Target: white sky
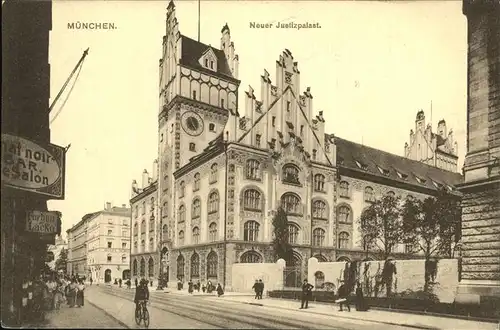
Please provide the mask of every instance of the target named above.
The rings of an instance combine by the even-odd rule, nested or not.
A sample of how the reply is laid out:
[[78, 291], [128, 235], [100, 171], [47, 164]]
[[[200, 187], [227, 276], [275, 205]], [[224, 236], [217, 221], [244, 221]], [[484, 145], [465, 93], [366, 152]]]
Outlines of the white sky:
[[[314, 1], [203, 1], [201, 5], [201, 41], [219, 48], [221, 27], [227, 22], [240, 60], [240, 106], [249, 84], [260, 96], [260, 77], [265, 67], [275, 82], [275, 62], [285, 47], [291, 51], [301, 70], [301, 90], [310, 86], [314, 99], [314, 113], [323, 109], [326, 120], [326, 131], [343, 138], [402, 155], [418, 110], [423, 109], [429, 122], [431, 99], [433, 106], [433, 128], [442, 117], [453, 130], [459, 145], [459, 168], [463, 163], [465, 148], [466, 106], [466, 20], [461, 11], [461, 1], [370, 2]], [[53, 143], [63, 146], [71, 143], [66, 165], [66, 200], [49, 202], [49, 209], [62, 211], [64, 231], [79, 221], [84, 214], [102, 209], [107, 200], [116, 205], [129, 204], [131, 180], [140, 179], [143, 168], [151, 172], [153, 158], [157, 158], [158, 63], [161, 53], [162, 37], [165, 33], [166, 1], [60, 1], [53, 3], [53, 27], [50, 40], [51, 94], [55, 97], [85, 49], [91, 47], [75, 87], [62, 112], [51, 126]], [[197, 1], [176, 1], [176, 12], [181, 34], [197, 39]], [[249, 29], [249, 21], [265, 23], [278, 21], [319, 22], [323, 28], [306, 30]], [[67, 30], [67, 22], [85, 22], [113, 22], [117, 30]], [[64, 94], [53, 113], [61, 106]]]

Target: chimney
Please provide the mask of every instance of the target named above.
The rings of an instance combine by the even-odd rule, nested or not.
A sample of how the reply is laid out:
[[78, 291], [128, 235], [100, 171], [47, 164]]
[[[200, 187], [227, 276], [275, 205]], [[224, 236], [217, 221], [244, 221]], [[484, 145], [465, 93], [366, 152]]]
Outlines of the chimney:
[[152, 180], [155, 181], [158, 179], [158, 159], [155, 159], [153, 163], [152, 176]]
[[142, 187], [143, 189], [147, 187], [148, 185], [148, 181], [149, 177], [148, 172], [145, 168], [142, 175]]
[[133, 192], [137, 192], [138, 186], [137, 182], [138, 181], [134, 180], [132, 182], [132, 188]]
[[106, 210], [110, 210], [111, 208], [111, 203], [110, 202], [106, 202]]

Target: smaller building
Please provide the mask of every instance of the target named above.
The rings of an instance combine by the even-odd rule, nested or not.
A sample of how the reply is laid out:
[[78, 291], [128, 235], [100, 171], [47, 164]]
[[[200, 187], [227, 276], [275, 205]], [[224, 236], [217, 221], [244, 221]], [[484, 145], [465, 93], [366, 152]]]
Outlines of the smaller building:
[[130, 247], [130, 209], [124, 203], [121, 207], [113, 206], [108, 202], [103, 210], [87, 214], [82, 219], [79, 223], [67, 231], [68, 235], [68, 273], [71, 274], [91, 278], [96, 282], [108, 283], [116, 279], [126, 279], [130, 277], [129, 263]]
[[53, 256], [53, 260], [47, 263], [47, 264], [51, 269], [55, 270], [56, 262], [60, 257], [61, 253], [63, 250], [68, 248], [68, 244], [67, 243], [62, 237], [63, 236], [57, 236], [55, 240], [55, 244], [53, 245], [49, 245], [48, 248], [48, 253], [51, 253]]
[[414, 160], [419, 161], [431, 166], [437, 167], [441, 169], [454, 172], [458, 172], [458, 145], [454, 138], [452, 129], [447, 130], [446, 120], [442, 119], [438, 122], [437, 134], [433, 132], [431, 123], [426, 124], [426, 119], [423, 109], [416, 114], [415, 127], [415, 132], [412, 128], [410, 131], [409, 143], [405, 143], [404, 152], [405, 157]]

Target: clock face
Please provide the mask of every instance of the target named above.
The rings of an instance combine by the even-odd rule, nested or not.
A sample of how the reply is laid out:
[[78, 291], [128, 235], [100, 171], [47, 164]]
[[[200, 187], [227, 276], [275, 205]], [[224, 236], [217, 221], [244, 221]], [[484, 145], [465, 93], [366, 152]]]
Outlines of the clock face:
[[182, 126], [185, 132], [190, 135], [193, 136], [197, 136], [201, 134], [203, 132], [204, 128], [203, 120], [202, 120], [201, 116], [194, 112], [190, 111], [189, 112], [185, 112], [182, 116], [181, 120]]

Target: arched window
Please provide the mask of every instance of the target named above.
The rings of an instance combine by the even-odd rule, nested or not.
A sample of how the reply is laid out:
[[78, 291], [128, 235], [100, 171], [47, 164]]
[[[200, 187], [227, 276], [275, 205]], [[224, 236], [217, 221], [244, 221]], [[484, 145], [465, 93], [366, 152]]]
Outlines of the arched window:
[[149, 239], [149, 247], [151, 251], [154, 247], [154, 238], [152, 237], [150, 238]]
[[184, 232], [182, 229], [180, 232], [179, 230], [178, 239], [179, 245], [183, 245], [184, 243]]
[[201, 178], [200, 173], [196, 173], [194, 176], [194, 180], [193, 191], [196, 191], [200, 189], [200, 184]]
[[192, 231], [193, 244], [199, 244], [200, 232], [200, 231], [198, 227], [194, 227]]
[[213, 242], [217, 240], [217, 224], [214, 222], [212, 222], [209, 226], [209, 241], [212, 242]]
[[207, 257], [207, 278], [217, 278], [218, 262], [217, 254], [213, 251], [209, 253]]
[[136, 258], [133, 262], [132, 267], [132, 272], [134, 276], [137, 276], [138, 268], [138, 264]]
[[241, 257], [241, 262], [244, 263], [262, 263], [262, 257], [255, 251], [246, 251]]
[[324, 201], [318, 200], [314, 200], [312, 206], [313, 218], [318, 219], [328, 219], [328, 213], [327, 209], [326, 204]]
[[319, 247], [324, 246], [325, 235], [325, 231], [324, 230], [320, 228], [316, 228], [313, 232], [313, 246], [317, 246]]
[[316, 174], [314, 177], [314, 189], [315, 191], [324, 192], [325, 190], [325, 176], [321, 174]]
[[181, 181], [179, 187], [179, 197], [181, 198], [185, 196], [185, 181]]
[[218, 212], [219, 208], [219, 196], [218, 192], [214, 191], [209, 195], [208, 202], [208, 213], [210, 214]]
[[374, 202], [375, 200], [375, 196], [374, 191], [372, 187], [366, 186], [364, 192], [364, 198], [365, 202]]
[[300, 199], [296, 194], [292, 193], [285, 193], [281, 198], [282, 206], [285, 211], [289, 214], [302, 214]]
[[260, 224], [255, 221], [252, 220], [250, 221], [245, 222], [244, 227], [244, 241], [257, 241], [258, 239], [259, 225]]
[[214, 183], [217, 182], [218, 178], [218, 167], [216, 163], [215, 163], [211, 166], [210, 177], [210, 183]]
[[150, 216], [149, 223], [149, 229], [150, 233], [152, 231], [154, 231], [155, 227], [155, 218], [153, 215], [151, 218]]
[[288, 240], [290, 244], [297, 244], [299, 229], [299, 228], [297, 225], [293, 224], [289, 224], [288, 227], [288, 232], [289, 238]]
[[143, 240], [145, 239], [141, 240], [141, 248], [144, 253], [145, 249], [145, 240]]
[[388, 191], [387, 194], [387, 196], [395, 197], [395, 195], [394, 191]]
[[328, 262], [327, 258], [323, 255], [321, 254], [317, 254], [319, 255], [314, 255], [314, 256], [318, 261], [319, 262]]
[[352, 222], [351, 215], [351, 208], [346, 205], [340, 205], [338, 209], [338, 221], [341, 223], [350, 223]]
[[127, 261], [127, 256], [126, 255], [122, 255], [122, 263], [126, 263]]
[[145, 233], [146, 231], [146, 224], [145, 220], [142, 220], [141, 225], [141, 233]]
[[260, 180], [260, 164], [257, 160], [251, 159], [246, 161], [246, 177], [247, 179], [256, 180]]
[[300, 171], [298, 167], [292, 164], [287, 164], [283, 166], [282, 175], [283, 175], [283, 179], [282, 179], [284, 183], [296, 184], [300, 184], [299, 175]]
[[138, 224], [139, 223], [135, 222], [134, 227], [134, 236], [137, 236], [138, 234]]
[[192, 219], [197, 218], [201, 216], [201, 200], [198, 198], [197, 198], [193, 200], [192, 207]]
[[339, 185], [339, 193], [341, 197], [348, 197], [349, 195], [349, 183], [345, 181], [341, 181]]
[[261, 211], [262, 209], [261, 202], [261, 196], [260, 192], [254, 189], [249, 189], [244, 192], [244, 196], [243, 205], [245, 209], [246, 209], [257, 211]]
[[148, 276], [150, 277], [154, 277], [154, 261], [152, 257], [150, 257], [148, 263]]
[[143, 277], [145, 276], [146, 265], [145, 260], [144, 258], [141, 258], [140, 265], [140, 276]]
[[164, 224], [162, 228], [163, 235], [166, 235], [168, 232], [168, 228], [167, 224]]
[[182, 205], [179, 207], [178, 216], [178, 223], [184, 223], [186, 219], [186, 214], [185, 207], [186, 206]]
[[341, 249], [348, 249], [349, 247], [349, 234], [346, 232], [340, 232], [339, 235], [338, 244], [338, 248]]
[[318, 271], [314, 274], [315, 280], [315, 288], [322, 288], [325, 280], [325, 276], [323, 272], [319, 271]]
[[180, 281], [184, 281], [184, 273], [185, 261], [183, 256], [181, 255], [179, 255], [177, 259], [177, 276]]
[[191, 257], [191, 277], [199, 277], [200, 261], [199, 255], [198, 255], [195, 251]]

